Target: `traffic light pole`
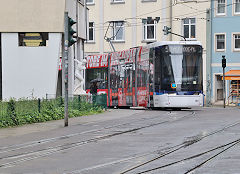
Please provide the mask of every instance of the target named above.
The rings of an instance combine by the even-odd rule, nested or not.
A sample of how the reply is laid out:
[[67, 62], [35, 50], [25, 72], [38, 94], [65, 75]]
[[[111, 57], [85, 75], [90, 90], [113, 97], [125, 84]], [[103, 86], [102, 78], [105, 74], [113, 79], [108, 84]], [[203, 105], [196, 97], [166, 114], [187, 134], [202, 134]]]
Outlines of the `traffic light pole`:
[[225, 90], [225, 74], [226, 60], [225, 55], [222, 56], [222, 61], [223, 75], [223, 107], [225, 108], [226, 93]]
[[64, 126], [67, 127], [68, 125], [68, 38], [69, 31], [68, 24], [68, 12], [65, 12], [64, 15], [64, 37], [63, 54], [63, 66], [64, 74], [63, 72], [64, 78], [64, 87], [65, 85], [64, 92]]
[[225, 93], [226, 95], [225, 90], [225, 68], [223, 68], [223, 106], [225, 109], [225, 103], [226, 97]]

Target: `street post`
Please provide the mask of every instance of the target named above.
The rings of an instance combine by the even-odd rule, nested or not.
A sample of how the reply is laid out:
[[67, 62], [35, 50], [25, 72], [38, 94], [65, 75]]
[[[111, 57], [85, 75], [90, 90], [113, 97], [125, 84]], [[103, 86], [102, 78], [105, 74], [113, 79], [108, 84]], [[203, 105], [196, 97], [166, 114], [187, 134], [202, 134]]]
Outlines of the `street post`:
[[68, 39], [69, 39], [68, 33], [69, 35], [68, 20], [68, 12], [65, 12], [64, 17], [64, 36], [63, 57], [64, 57], [63, 59], [64, 81], [64, 113], [64, 126], [67, 127], [68, 125], [68, 49], [69, 43]]
[[225, 92], [225, 74], [226, 60], [225, 55], [222, 55], [222, 61], [223, 75], [223, 107], [225, 108], [226, 93]]

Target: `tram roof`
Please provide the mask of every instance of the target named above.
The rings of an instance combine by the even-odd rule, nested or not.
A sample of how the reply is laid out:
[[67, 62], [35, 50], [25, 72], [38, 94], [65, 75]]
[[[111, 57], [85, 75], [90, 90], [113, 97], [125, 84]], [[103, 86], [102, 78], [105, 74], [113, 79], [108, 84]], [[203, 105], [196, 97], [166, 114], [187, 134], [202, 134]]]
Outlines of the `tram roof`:
[[166, 45], [200, 45], [202, 46], [201, 42], [197, 41], [158, 41], [160, 42], [155, 42], [147, 45], [147, 47], [156, 47]]

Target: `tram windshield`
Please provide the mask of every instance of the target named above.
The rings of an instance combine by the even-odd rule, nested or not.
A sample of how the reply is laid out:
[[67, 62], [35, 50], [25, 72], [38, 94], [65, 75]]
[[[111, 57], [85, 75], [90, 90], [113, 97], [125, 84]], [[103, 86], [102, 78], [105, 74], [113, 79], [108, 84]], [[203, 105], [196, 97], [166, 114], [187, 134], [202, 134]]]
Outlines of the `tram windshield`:
[[169, 92], [194, 91], [202, 91], [203, 76], [202, 71], [202, 47], [198, 45], [167, 45], [161, 46], [156, 48], [155, 53], [156, 57], [155, 62], [155, 91], [163, 92], [165, 91]]

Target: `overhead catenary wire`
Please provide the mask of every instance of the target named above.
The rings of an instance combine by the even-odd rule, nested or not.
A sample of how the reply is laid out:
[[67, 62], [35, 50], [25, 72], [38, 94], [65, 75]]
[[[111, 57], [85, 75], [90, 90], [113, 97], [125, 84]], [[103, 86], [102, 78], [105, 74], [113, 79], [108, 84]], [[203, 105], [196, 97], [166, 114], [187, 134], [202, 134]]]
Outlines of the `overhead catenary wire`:
[[[172, 18], [166, 17], [168, 18], [161, 18], [160, 24], [166, 22], [172, 21], [175, 22], [188, 17], [184, 17], [186, 16], [195, 14], [193, 15], [195, 16], [199, 16], [203, 14], [206, 14], [207, 12], [207, 10], [205, 9], [203, 10], [195, 11], [190, 13], [186, 13], [181, 15], [173, 16]], [[124, 27], [129, 27], [142, 26], [142, 22], [137, 23], [133, 23], [127, 22], [131, 25], [130, 26], [126, 26]], [[96, 28], [98, 29], [94, 31], [104, 30], [104, 29], [108, 27], [104, 25], [100, 26], [96, 26], [95, 24], [95, 28]], [[141, 16], [143, 16], [143, 14], [141, 15], [136, 16], [136, 18], [126, 18], [123, 20], [121, 21], [125, 21], [131, 19], [143, 19], [138, 17]], [[212, 1], [217, 1], [215, 0], [207, 0], [209, 1], [205, 0], [207, 1], [201, 1], [197, 3], [204, 3]], [[231, 6], [237, 3], [228, 3], [230, 4], [226, 4], [225, 7]], [[171, 6], [164, 8], [162, 8], [154, 11], [159, 11], [170, 7]], [[214, 8], [209, 8], [210, 10], [214, 10], [218, 8], [216, 7]], [[196, 19], [207, 20], [204, 18], [198, 18]], [[154, 12], [148, 12], [150, 13], [146, 13], [149, 14]], [[107, 23], [109, 22], [106, 22], [103, 24]], [[183, 4], [185, 3], [180, 3]], [[186, 4], [185, 5], [186, 7]]]
[[[143, 14], [137, 15], [137, 16], [133, 18], [134, 17], [129, 17], [125, 18], [125, 20], [130, 19], [143, 19], [139, 17], [142, 16], [149, 14], [155, 13], [155, 12], [163, 10], [168, 8], [173, 7], [177, 5], [182, 5], [182, 4], [186, 5], [186, 3], [205, 3], [213, 1], [218, 1], [216, 0], [203, 0], [205, 1], [200, 1], [188, 2], [174, 3], [171, 5], [167, 7], [156, 9], [158, 10], [151, 11]], [[107, 20], [107, 22], [95, 24], [95, 26], [99, 25], [103, 25], [109, 22]], [[171, 19], [169, 18], [162, 18], [165, 19]], [[234, 4], [236, 3], [232, 3], [230, 4]], [[225, 6], [227, 6], [226, 4]]]

